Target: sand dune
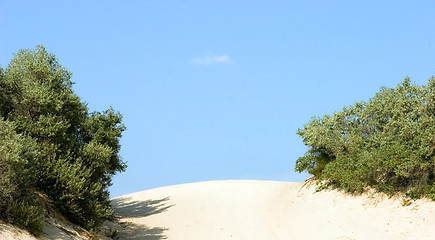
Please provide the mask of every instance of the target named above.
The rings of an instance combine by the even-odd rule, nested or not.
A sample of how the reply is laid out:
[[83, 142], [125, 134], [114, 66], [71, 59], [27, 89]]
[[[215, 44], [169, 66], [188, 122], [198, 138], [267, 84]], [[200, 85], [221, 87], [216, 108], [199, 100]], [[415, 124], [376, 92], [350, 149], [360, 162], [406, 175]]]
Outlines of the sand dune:
[[353, 239], [357, 240], [370, 239], [396, 240], [401, 239], [435, 239], [435, 203], [427, 200], [421, 200], [408, 202], [399, 197], [388, 198], [382, 194], [366, 194], [359, 196], [351, 196], [335, 190], [324, 191], [315, 193], [315, 187], [309, 184], [265, 181], [213, 181], [173, 186], [144, 191], [119, 197], [111, 200], [122, 227], [119, 228], [120, 239], [138, 239], [157, 240], [161, 239], [178, 240], [224, 240], [228, 239], [255, 240], [275, 239], [280, 240], [302, 239], [306, 240], [331, 239]]
[[[389, 198], [382, 194], [369, 193], [359, 196], [351, 196], [336, 190], [315, 192], [315, 186], [310, 184], [264, 181], [214, 181], [179, 185], [154, 189], [127, 195], [113, 199], [112, 202], [117, 218], [116, 222], [106, 222], [103, 232], [121, 240], [160, 240], [164, 239], [175, 240], [332, 240], [398, 240], [402, 239], [423, 240], [435, 239], [435, 202], [427, 200], [408, 201], [398, 196]], [[62, 218], [50, 217], [46, 222], [43, 239], [91, 239], [88, 234], [69, 224], [62, 222]], [[0, 222], [0, 239], [11, 239], [32, 240], [37, 239], [26, 232]]]

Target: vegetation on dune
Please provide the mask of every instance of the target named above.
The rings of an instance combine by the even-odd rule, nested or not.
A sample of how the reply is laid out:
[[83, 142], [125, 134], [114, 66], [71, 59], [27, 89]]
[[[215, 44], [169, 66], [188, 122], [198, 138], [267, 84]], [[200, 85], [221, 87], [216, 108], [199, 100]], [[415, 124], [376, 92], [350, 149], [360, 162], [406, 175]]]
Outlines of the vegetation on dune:
[[395, 88], [381, 87], [381, 91], [367, 102], [356, 102], [353, 106], [344, 107], [343, 111], [335, 112], [332, 116], [327, 115], [322, 118], [316, 117], [297, 132], [309, 148], [305, 155], [297, 160], [295, 171], [300, 172], [306, 171], [315, 176], [321, 184], [337, 186], [349, 192], [362, 192], [369, 187], [391, 194], [403, 192], [412, 198], [427, 197], [435, 201], [435, 78], [431, 77], [426, 86], [418, 86], [411, 83], [408, 77]]
[[24, 226], [32, 232], [36, 234], [40, 232], [42, 225], [42, 209], [37, 203], [31, 183], [35, 181], [34, 167], [35, 165], [34, 161], [37, 159], [36, 142], [31, 138], [16, 133], [13, 128], [11, 123], [0, 120], [0, 210], [1, 218], [6, 221]]
[[94, 229], [112, 214], [109, 198], [108, 188], [115, 173], [125, 170], [126, 165], [119, 156], [120, 145], [119, 141], [125, 128], [120, 114], [112, 109], [102, 112], [89, 112], [87, 105], [72, 91], [71, 73], [62, 67], [54, 55], [47, 52], [42, 45], [33, 50], [19, 50], [5, 70], [0, 68], [0, 218], [8, 222], [23, 226], [36, 235], [42, 230], [42, 211], [36, 201], [35, 192], [42, 192], [52, 200], [56, 208], [72, 221], [88, 229]]

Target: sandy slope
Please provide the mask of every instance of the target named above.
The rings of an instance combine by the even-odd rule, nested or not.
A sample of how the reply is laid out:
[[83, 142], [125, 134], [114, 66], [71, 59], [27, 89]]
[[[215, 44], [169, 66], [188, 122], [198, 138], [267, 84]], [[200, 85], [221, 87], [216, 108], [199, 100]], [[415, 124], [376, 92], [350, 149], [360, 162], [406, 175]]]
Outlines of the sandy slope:
[[350, 239], [367, 240], [380, 239], [386, 240], [409, 239], [435, 239], [435, 203], [424, 200], [419, 200], [403, 207], [405, 202], [400, 198], [389, 199], [381, 194], [367, 194], [355, 197], [344, 194], [334, 190], [314, 193], [315, 186], [305, 186], [301, 183], [294, 183], [263, 181], [214, 181], [180, 185], [155, 189], [132, 194], [113, 199], [112, 203], [122, 225], [119, 229], [121, 239], [138, 239], [157, 240], [161, 239], [180, 240], [223, 240], [230, 239], [257, 240], [277, 239], [281, 240], [302, 239], [306, 240], [331, 239]]
[[[41, 195], [40, 200], [41, 205], [44, 210], [44, 218], [43, 227], [40, 239], [47, 240], [90, 240], [94, 238], [90, 233], [78, 226], [74, 224], [67, 220], [63, 215], [56, 211], [50, 202], [46, 200], [47, 198]], [[0, 221], [0, 240], [37, 240], [37, 238], [33, 236], [28, 232], [10, 224], [7, 224]]]
[[[43, 232], [39, 239], [48, 240], [88, 240], [92, 239], [90, 234], [69, 223], [63, 223], [63, 222], [47, 220], [44, 225]], [[0, 240], [39, 240], [28, 232], [15, 226], [1, 222], [0, 223]]]
[[0, 239], [5, 240], [37, 240], [37, 239], [27, 232], [11, 225], [10, 224], [6, 224], [2, 222], [0, 222]]
[[[351, 239], [360, 240], [435, 239], [435, 202], [424, 200], [406, 202], [401, 197], [389, 198], [381, 194], [365, 194], [361, 196], [350, 196], [335, 190], [325, 191], [315, 193], [315, 187], [310, 184], [263, 181], [214, 181], [180, 185], [161, 188], [140, 192], [113, 199], [112, 201], [118, 221], [114, 223], [107, 222], [103, 230], [112, 234], [114, 229], [118, 229], [118, 239], [155, 240], [165, 239], [174, 240], [225, 240], [229, 239], [250, 240], [319, 240]], [[89, 234], [68, 222], [54, 213], [50, 213], [45, 223], [43, 239], [90, 239]], [[8, 239], [37, 240], [29, 234], [17, 228], [0, 222], [0, 239]]]

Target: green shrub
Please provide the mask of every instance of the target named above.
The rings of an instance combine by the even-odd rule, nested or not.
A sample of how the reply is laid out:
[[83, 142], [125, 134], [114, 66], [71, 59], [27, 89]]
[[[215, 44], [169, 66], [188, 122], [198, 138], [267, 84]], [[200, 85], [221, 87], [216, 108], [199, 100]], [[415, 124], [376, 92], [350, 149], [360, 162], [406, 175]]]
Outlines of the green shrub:
[[413, 198], [425, 196], [435, 200], [435, 82], [435, 78], [431, 77], [427, 86], [419, 86], [411, 84], [408, 77], [395, 88], [381, 88], [380, 92], [367, 102], [357, 102], [353, 105], [346, 107], [340, 112], [335, 112], [332, 116], [327, 115], [322, 118], [314, 118], [297, 132], [309, 148], [305, 155], [297, 160], [295, 171], [299, 172], [306, 171], [327, 184], [333, 184], [351, 192], [362, 192], [367, 187], [372, 187], [384, 192], [393, 193], [400, 191], [407, 193]]
[[7, 222], [14, 223], [29, 230], [36, 235], [40, 233], [42, 226], [42, 209], [35, 200], [36, 197], [31, 184], [35, 179], [33, 168], [37, 153], [35, 150], [35, 141], [27, 137], [25, 137], [14, 132], [11, 124], [0, 119], [0, 209], [0, 217]]
[[[120, 146], [119, 141], [125, 128], [122, 122], [122, 116], [112, 109], [102, 112], [89, 112], [87, 106], [72, 90], [71, 73], [62, 67], [54, 55], [47, 52], [44, 47], [39, 46], [34, 50], [20, 50], [5, 70], [0, 69], [0, 115], [5, 123], [16, 134], [32, 142], [34, 146], [31, 150], [37, 152], [27, 164], [28, 169], [32, 169], [31, 180], [18, 172], [15, 167], [11, 167], [11, 174], [17, 174], [24, 187], [29, 192], [36, 190], [44, 193], [53, 201], [54, 205], [72, 221], [88, 229], [96, 229], [100, 223], [112, 214], [109, 198], [108, 188], [111, 184], [112, 176], [118, 172], [125, 170], [126, 165], [119, 156]], [[22, 149], [18, 144], [9, 148]], [[0, 141], [0, 147], [5, 147], [4, 143]]]

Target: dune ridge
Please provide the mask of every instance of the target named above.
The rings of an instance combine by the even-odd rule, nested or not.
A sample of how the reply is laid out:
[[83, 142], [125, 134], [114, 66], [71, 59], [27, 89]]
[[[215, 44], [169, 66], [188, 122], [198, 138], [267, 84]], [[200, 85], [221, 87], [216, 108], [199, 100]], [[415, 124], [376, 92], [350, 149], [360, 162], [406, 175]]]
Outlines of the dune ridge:
[[[300, 183], [246, 180], [226, 180], [185, 184], [153, 189], [126, 195], [111, 200], [116, 216], [114, 221], [107, 221], [102, 228], [101, 239], [105, 239], [130, 240], [229, 240], [290, 240], [294, 239], [315, 240], [371, 240], [375, 239], [398, 240], [412, 239], [417, 240], [435, 239], [435, 202], [425, 199], [411, 201], [399, 195], [390, 198], [383, 194], [372, 191], [358, 196], [346, 194], [338, 190], [327, 190], [316, 192], [316, 187], [312, 182]], [[44, 229], [43, 239], [60, 239], [88, 240], [97, 238], [63, 220], [55, 215], [47, 219]], [[0, 239], [37, 240], [25, 231], [0, 222]]]
[[405, 200], [398, 196], [389, 198], [383, 194], [371, 192], [358, 196], [354, 196], [335, 190], [316, 192], [313, 183], [298, 183], [248, 180], [226, 180], [185, 184], [154, 189], [135, 193], [112, 199], [112, 203], [119, 223], [119, 239], [141, 239], [156, 240], [163, 239], [186, 240], [206, 239], [211, 240], [234, 239], [247, 240], [274, 239], [278, 240], [299, 239], [392, 239], [435, 239], [435, 203], [425, 199], [414, 201]]

